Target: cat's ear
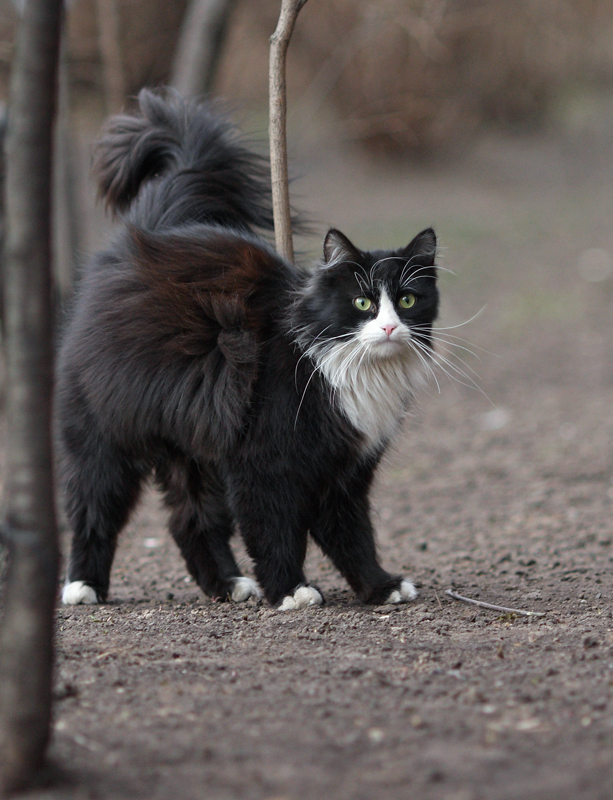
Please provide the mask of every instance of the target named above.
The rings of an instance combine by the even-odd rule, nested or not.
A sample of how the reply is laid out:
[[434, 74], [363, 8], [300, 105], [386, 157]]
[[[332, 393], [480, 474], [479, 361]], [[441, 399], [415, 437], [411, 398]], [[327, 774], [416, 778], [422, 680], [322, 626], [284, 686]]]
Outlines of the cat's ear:
[[350, 261], [356, 261], [359, 257], [359, 251], [344, 234], [335, 229], [330, 229], [326, 235], [323, 245], [324, 263], [330, 265], [341, 262]]
[[433, 266], [437, 249], [437, 241], [435, 233], [432, 228], [427, 228], [419, 233], [401, 252], [401, 256], [408, 257], [420, 256], [428, 262], [425, 266]]

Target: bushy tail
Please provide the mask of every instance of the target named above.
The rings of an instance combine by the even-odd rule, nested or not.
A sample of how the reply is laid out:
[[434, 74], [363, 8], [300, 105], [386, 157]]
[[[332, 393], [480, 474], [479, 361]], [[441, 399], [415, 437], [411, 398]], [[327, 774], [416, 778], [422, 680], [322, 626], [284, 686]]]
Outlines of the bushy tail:
[[145, 226], [176, 225], [198, 222], [214, 223], [242, 228], [255, 226], [268, 229], [273, 227], [269, 170], [265, 159], [250, 151], [237, 141], [234, 128], [224, 117], [213, 111], [210, 104], [183, 100], [175, 93], [158, 94], [143, 89], [138, 96], [140, 115], [117, 115], [109, 120], [95, 151], [93, 169], [99, 183], [99, 190], [107, 205], [116, 216], [129, 211], [132, 222]]

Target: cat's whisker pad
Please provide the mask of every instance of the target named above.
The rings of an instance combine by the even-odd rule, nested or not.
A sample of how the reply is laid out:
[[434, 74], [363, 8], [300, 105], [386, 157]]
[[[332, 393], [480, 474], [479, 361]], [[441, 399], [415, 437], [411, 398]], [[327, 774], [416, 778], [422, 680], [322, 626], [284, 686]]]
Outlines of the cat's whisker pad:
[[302, 586], [295, 590], [293, 594], [285, 597], [279, 607], [279, 611], [298, 610], [313, 606], [319, 606], [323, 604], [323, 598], [318, 590], [311, 586]]

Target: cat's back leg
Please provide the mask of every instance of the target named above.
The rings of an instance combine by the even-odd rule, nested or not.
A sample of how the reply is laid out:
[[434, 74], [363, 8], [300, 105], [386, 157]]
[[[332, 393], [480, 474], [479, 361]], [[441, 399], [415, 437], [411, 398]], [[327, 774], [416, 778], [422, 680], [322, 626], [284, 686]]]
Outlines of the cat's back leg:
[[104, 602], [108, 594], [111, 569], [119, 531], [123, 528], [138, 499], [146, 469], [100, 432], [92, 418], [87, 419], [82, 407], [78, 415], [66, 415], [59, 421], [59, 446], [60, 480], [63, 488], [65, 509], [73, 535], [66, 581], [62, 594], [62, 601], [67, 604]]
[[170, 531], [180, 549], [190, 573], [205, 594], [213, 598], [228, 599], [241, 602], [252, 596], [260, 597], [260, 591], [255, 581], [242, 575], [230, 547], [229, 541], [234, 531], [234, 523], [225, 499], [225, 488], [213, 465], [196, 461], [184, 455], [175, 454], [160, 461], [155, 471], [156, 479], [164, 493], [165, 502], [171, 512], [169, 524]]

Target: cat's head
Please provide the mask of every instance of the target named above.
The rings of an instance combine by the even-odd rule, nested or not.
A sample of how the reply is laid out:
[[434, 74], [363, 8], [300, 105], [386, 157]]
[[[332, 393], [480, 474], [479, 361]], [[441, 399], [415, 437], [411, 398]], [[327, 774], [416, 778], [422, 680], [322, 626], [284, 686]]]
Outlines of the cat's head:
[[430, 347], [430, 331], [438, 310], [438, 292], [436, 284], [436, 235], [430, 227], [417, 235], [406, 247], [387, 251], [364, 251], [359, 249], [341, 232], [332, 228], [324, 239], [324, 258], [317, 266], [297, 306], [295, 322], [301, 345], [315, 355], [340, 347], [360, 351], [360, 357], [370, 360], [405, 358], [409, 360]]

